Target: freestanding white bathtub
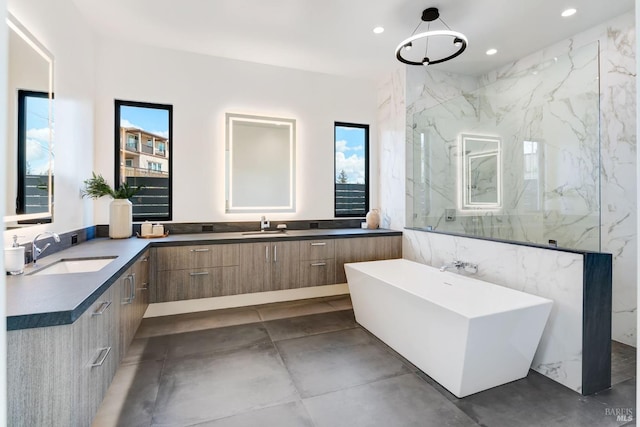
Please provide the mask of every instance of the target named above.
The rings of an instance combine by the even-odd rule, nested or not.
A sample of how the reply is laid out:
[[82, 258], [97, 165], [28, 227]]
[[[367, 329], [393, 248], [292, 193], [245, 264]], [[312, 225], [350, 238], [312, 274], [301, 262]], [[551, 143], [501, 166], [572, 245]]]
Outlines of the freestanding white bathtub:
[[455, 395], [461, 397], [526, 377], [552, 307], [551, 300], [528, 294], [461, 275], [403, 259], [344, 264], [357, 322], [367, 329]]

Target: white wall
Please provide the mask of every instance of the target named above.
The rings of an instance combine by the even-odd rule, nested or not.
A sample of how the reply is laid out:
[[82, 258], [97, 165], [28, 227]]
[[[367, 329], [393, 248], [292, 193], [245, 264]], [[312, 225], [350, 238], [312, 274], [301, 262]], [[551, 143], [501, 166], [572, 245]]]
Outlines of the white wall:
[[[21, 242], [29, 240], [42, 230], [52, 230], [58, 232], [68, 231], [93, 224], [93, 206], [91, 202], [81, 199], [79, 191], [83, 180], [91, 174], [94, 142], [94, 92], [95, 82], [94, 35], [71, 0], [60, 0], [44, 2], [40, 0], [8, 0], [7, 8], [54, 56], [54, 87], [55, 99], [54, 116], [55, 126], [54, 215], [53, 224], [30, 227], [20, 230]], [[12, 231], [4, 231], [5, 244], [9, 242]]]
[[[297, 178], [296, 213], [270, 214], [269, 219], [333, 219], [334, 121], [371, 124], [371, 188], [377, 189], [376, 108], [375, 85], [365, 81], [150, 47], [102, 39], [97, 51], [96, 135], [95, 168], [112, 183], [114, 164], [114, 99], [160, 103], [173, 105], [173, 138], [171, 142], [173, 163], [173, 221], [258, 221], [257, 214], [224, 214], [224, 145], [225, 139], [224, 116], [226, 112], [292, 118], [297, 121], [296, 172]], [[95, 210], [95, 223], [100, 224], [108, 223], [107, 200], [98, 200]], [[378, 198], [375, 190], [371, 194], [371, 206], [376, 207]]]
[[[7, 399], [6, 380], [6, 327], [0, 327], [0, 425], [6, 424], [6, 403]], [[7, 93], [1, 89], [0, 94], [0, 129], [6, 129], [7, 121]], [[6, 319], [6, 294], [2, 291], [0, 294], [0, 319]], [[8, 40], [7, 25], [0, 25], [0, 46], [7, 46]], [[7, 49], [0, 49], [0, 70], [7, 70]], [[6, 0], [0, 0], [0, 22], [4, 23], [6, 18]], [[6, 152], [7, 146], [6, 131], [0, 134], [0, 153]], [[7, 83], [7, 73], [0, 73], [0, 88], [6, 87]], [[5, 174], [0, 173], [0, 188], [6, 191]], [[5, 274], [0, 274], [0, 289], [4, 290], [6, 278]], [[5, 199], [0, 196], [0, 212], [5, 212]], [[4, 257], [0, 257], [0, 272], [4, 273]]]

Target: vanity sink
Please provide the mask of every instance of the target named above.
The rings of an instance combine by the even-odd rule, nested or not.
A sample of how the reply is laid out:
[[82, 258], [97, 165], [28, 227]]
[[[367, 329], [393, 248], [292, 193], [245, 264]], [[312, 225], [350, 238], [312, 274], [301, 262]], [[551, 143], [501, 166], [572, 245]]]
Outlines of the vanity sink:
[[108, 257], [75, 258], [63, 259], [43, 268], [30, 273], [30, 275], [49, 275], [58, 274], [83, 273], [99, 271], [114, 260], [117, 256], [112, 256]]
[[267, 235], [286, 235], [286, 231], [284, 230], [264, 230], [262, 231], [258, 231], [244, 232], [240, 233], [245, 236]]

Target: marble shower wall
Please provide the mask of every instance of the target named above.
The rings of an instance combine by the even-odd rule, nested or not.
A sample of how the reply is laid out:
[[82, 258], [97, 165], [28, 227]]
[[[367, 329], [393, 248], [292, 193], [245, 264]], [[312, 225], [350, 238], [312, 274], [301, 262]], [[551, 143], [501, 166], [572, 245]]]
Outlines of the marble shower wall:
[[405, 187], [406, 177], [411, 175], [411, 171], [405, 169], [405, 155], [406, 149], [405, 124], [406, 120], [405, 89], [406, 85], [405, 72], [401, 66], [396, 71], [378, 85], [378, 106], [377, 123], [379, 147], [381, 151], [378, 155], [380, 176], [379, 183], [379, 195], [381, 214], [381, 228], [400, 230], [404, 229], [406, 213], [405, 204], [409, 198], [405, 193]]
[[[613, 253], [613, 339], [636, 346], [636, 251], [636, 194], [635, 15], [631, 12], [478, 78], [435, 71], [426, 72], [422, 67], [406, 67], [406, 82], [407, 142], [394, 140], [394, 150], [406, 150], [406, 222], [408, 226], [455, 224], [449, 231], [468, 234], [477, 234], [511, 240], [540, 241], [541, 236], [557, 239], [561, 246], [587, 248], [600, 247], [600, 251]], [[522, 208], [518, 216], [506, 218], [494, 212], [460, 218], [453, 222], [444, 222], [444, 212], [430, 213], [445, 206], [455, 208], [457, 193], [452, 180], [439, 188], [430, 188], [427, 181], [447, 172], [457, 161], [455, 139], [446, 129], [454, 120], [465, 120], [465, 126], [478, 125], [478, 118], [492, 113], [496, 117], [507, 117], [500, 99], [487, 105], [481, 102], [482, 87], [503, 85], [499, 95], [503, 100], [512, 99], [509, 90], [519, 91], [532, 81], [519, 82], [517, 77], [535, 71], [535, 67], [568, 58], [572, 61], [590, 60], [589, 46], [599, 43], [600, 65], [599, 91], [600, 113], [600, 157], [594, 149], [583, 146], [567, 151], [561, 144], [562, 137], [542, 150], [541, 156], [554, 156], [557, 162], [567, 161], [578, 174], [574, 176], [567, 173], [567, 169], [554, 167], [553, 172], [559, 185], [547, 187], [549, 210], [525, 212], [522, 197], [528, 197], [529, 206], [536, 198], [525, 192], [516, 206]], [[561, 91], [553, 93], [557, 102], [545, 103], [544, 91], [536, 91], [543, 95], [538, 109], [532, 108], [528, 116], [522, 117], [520, 141], [528, 134], [550, 133], [549, 129], [535, 119], [541, 115], [551, 115], [561, 128], [580, 131], [589, 127], [572, 113], [568, 115], [569, 104], [560, 100]], [[429, 110], [434, 116], [426, 119], [425, 145], [437, 153], [420, 152], [440, 156], [440, 161], [431, 169], [424, 167], [423, 159], [415, 157], [413, 141], [421, 145], [420, 136], [415, 140], [413, 117]], [[595, 211], [601, 216], [599, 228], [594, 222], [593, 199], [584, 196], [597, 190], [595, 175], [600, 171], [601, 208]], [[422, 241], [418, 239], [405, 240], [406, 249], [420, 254]], [[382, 178], [399, 174], [398, 170], [381, 168]], [[508, 185], [509, 191], [515, 191], [523, 186], [514, 178]], [[428, 146], [428, 138], [440, 138], [445, 144]], [[567, 221], [554, 216], [553, 209], [564, 214]], [[507, 153], [503, 161], [516, 161]], [[576, 56], [586, 48], [583, 59]], [[584, 135], [582, 142], [595, 135]], [[523, 96], [520, 101], [524, 103], [530, 98]], [[391, 207], [382, 203], [383, 211]]]
[[[599, 250], [598, 63], [598, 44], [593, 43], [521, 70], [505, 73], [491, 83], [429, 108], [414, 112], [411, 118], [414, 162], [414, 226], [421, 227], [431, 226], [439, 230], [510, 240], [544, 243], [551, 239], [558, 241], [562, 246], [590, 250]], [[485, 135], [500, 141], [502, 161], [502, 203], [498, 209], [462, 208], [462, 170], [461, 135]], [[474, 183], [476, 189], [483, 183]]]

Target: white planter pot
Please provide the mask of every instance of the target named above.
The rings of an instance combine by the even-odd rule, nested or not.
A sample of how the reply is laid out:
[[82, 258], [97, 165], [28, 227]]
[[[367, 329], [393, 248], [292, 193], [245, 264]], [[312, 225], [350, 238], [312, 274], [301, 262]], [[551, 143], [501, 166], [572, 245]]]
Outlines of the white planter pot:
[[114, 199], [110, 204], [109, 229], [109, 237], [114, 239], [127, 238], [131, 237], [132, 233], [132, 203], [126, 199]]

